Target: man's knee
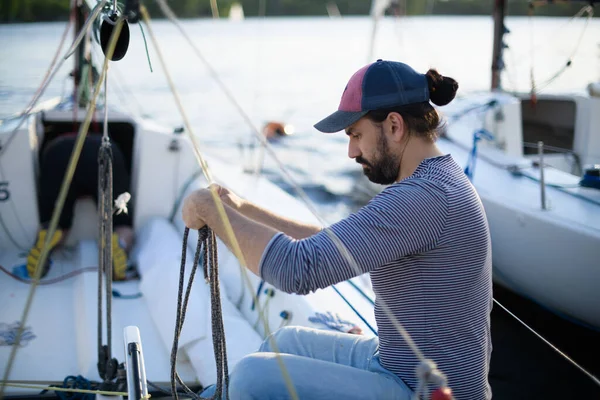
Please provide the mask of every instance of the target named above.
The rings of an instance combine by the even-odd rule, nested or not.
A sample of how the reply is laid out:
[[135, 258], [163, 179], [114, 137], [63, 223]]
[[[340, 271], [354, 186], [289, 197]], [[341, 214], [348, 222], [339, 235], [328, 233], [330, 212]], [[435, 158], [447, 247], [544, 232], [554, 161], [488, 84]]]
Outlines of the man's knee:
[[292, 337], [296, 337], [298, 331], [298, 327], [292, 326], [283, 327], [272, 333], [264, 340], [259, 350], [261, 352], [271, 352], [282, 351], [280, 347], [287, 347], [286, 344], [290, 341]]

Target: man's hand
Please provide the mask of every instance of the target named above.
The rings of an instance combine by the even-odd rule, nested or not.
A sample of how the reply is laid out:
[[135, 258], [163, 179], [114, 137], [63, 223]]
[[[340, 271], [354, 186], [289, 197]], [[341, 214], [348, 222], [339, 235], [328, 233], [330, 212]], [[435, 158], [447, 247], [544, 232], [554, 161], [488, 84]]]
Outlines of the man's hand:
[[[254, 274], [259, 275], [259, 264], [263, 253], [268, 243], [279, 232], [271, 227], [246, 216], [236, 207], [240, 205], [244, 208], [251, 203], [241, 199], [230, 191], [217, 185], [213, 185], [191, 192], [184, 200], [182, 210], [182, 218], [187, 228], [197, 230], [207, 225], [225, 244], [230, 250], [235, 251], [238, 246], [241, 251], [241, 255], [236, 254]], [[222, 202], [230, 225], [235, 233], [235, 240], [238, 245], [234, 246], [233, 238], [229, 234], [225, 221], [219, 213], [219, 208], [215, 202]]]
[[224, 203], [228, 205], [237, 210], [239, 210], [243, 204], [244, 200], [228, 189], [216, 184], [212, 184], [211, 187], [215, 187], [219, 196]]
[[204, 218], [204, 214], [208, 208], [208, 201], [213, 201], [211, 197], [210, 189], [199, 189], [191, 193], [185, 198], [182, 210], [182, 218], [186, 226], [191, 229], [197, 230], [205, 226]]
[[214, 210], [215, 201], [211, 192], [212, 190], [220, 197], [221, 201], [235, 209], [239, 209], [243, 203], [242, 199], [228, 189], [216, 184], [211, 184], [209, 187], [197, 190], [189, 194], [184, 201], [182, 212], [182, 218], [187, 227], [191, 229], [201, 229], [206, 223], [204, 222], [207, 210]]

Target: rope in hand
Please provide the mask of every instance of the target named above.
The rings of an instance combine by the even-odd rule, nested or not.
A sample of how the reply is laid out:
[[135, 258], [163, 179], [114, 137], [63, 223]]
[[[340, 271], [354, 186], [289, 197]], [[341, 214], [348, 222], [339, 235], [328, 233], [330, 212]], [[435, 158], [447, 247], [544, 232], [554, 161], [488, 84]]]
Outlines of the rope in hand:
[[198, 230], [198, 241], [192, 269], [189, 277], [185, 296], [183, 296], [187, 247], [189, 228], [185, 228], [183, 239], [177, 308], [175, 331], [171, 356], [171, 395], [178, 400], [177, 383], [181, 385], [184, 391], [194, 399], [203, 399], [198, 395], [190, 390], [181, 379], [176, 370], [177, 354], [179, 338], [182, 330], [192, 286], [200, 257], [200, 252], [202, 248], [204, 278], [210, 284], [212, 333], [217, 373], [216, 391], [212, 399], [221, 399], [223, 390], [225, 387], [225, 398], [229, 400], [228, 389], [229, 383], [225, 337], [221, 305], [218, 272], [217, 246], [215, 234], [206, 226]]
[[[183, 119], [185, 130], [191, 142], [195, 155], [203, 173], [209, 183], [214, 183], [210, 170], [199, 149], [198, 139], [193, 130], [183, 106], [179, 95], [158, 44], [150, 23], [150, 17], [143, 3], [140, 8], [144, 21], [147, 25], [149, 35], [157, 53], [157, 55], [177, 106]], [[220, 200], [216, 191], [211, 190], [218, 212], [225, 226], [226, 234], [230, 241], [233, 252], [240, 263], [243, 282], [250, 288], [252, 288], [252, 284], [245, 268], [246, 263], [224, 207]], [[285, 366], [279, 354], [277, 343], [271, 336], [268, 336], [271, 345], [274, 349], [277, 361], [282, 372], [284, 381], [292, 399], [299, 399], [291, 379], [290, 375]], [[168, 9], [168, 5], [162, 0], [157, 0], [160, 4]], [[265, 320], [263, 320], [266, 332], [269, 329]], [[264, 138], [265, 137], [256, 130], [257, 135]], [[171, 11], [171, 17], [174, 17]]]

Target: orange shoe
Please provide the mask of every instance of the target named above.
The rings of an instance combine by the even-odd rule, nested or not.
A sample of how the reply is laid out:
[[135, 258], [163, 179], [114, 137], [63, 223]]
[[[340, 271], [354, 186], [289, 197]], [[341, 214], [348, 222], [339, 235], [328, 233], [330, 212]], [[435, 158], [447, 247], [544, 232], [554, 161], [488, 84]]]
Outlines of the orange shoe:
[[[27, 257], [27, 270], [28, 274], [31, 279], [35, 276], [36, 268], [40, 258], [42, 249], [45, 243], [48, 231], [45, 229], [39, 231], [35, 244], [30, 251]], [[54, 233], [49, 243], [48, 256], [42, 270], [40, 277], [41, 279], [48, 273], [50, 264], [50, 255], [51, 253], [61, 240], [63, 236], [63, 230], [57, 229]]]

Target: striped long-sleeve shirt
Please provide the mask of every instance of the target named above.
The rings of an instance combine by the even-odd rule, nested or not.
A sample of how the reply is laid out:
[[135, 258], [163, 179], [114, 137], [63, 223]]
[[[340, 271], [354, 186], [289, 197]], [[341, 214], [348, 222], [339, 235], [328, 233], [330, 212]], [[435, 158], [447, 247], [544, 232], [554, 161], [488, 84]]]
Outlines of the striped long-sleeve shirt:
[[[259, 270], [263, 279], [284, 291], [303, 294], [343, 281], [369, 271], [376, 298], [374, 310], [378, 328], [380, 360], [384, 367], [398, 376], [414, 390], [417, 384], [416, 370], [418, 360], [392, 323], [393, 317], [403, 325], [426, 357], [432, 359], [447, 377], [456, 399], [490, 399], [492, 394], [487, 380], [491, 353], [490, 314], [492, 306], [491, 245], [486, 215], [477, 193], [463, 172], [450, 155], [425, 159], [410, 177], [387, 187], [360, 210], [328, 228], [337, 236], [355, 260], [359, 271], [345, 258], [329, 235], [324, 231], [302, 240], [295, 240], [281, 233], [273, 237], [262, 256]], [[394, 316], [387, 315], [382, 303], [386, 305]]]

